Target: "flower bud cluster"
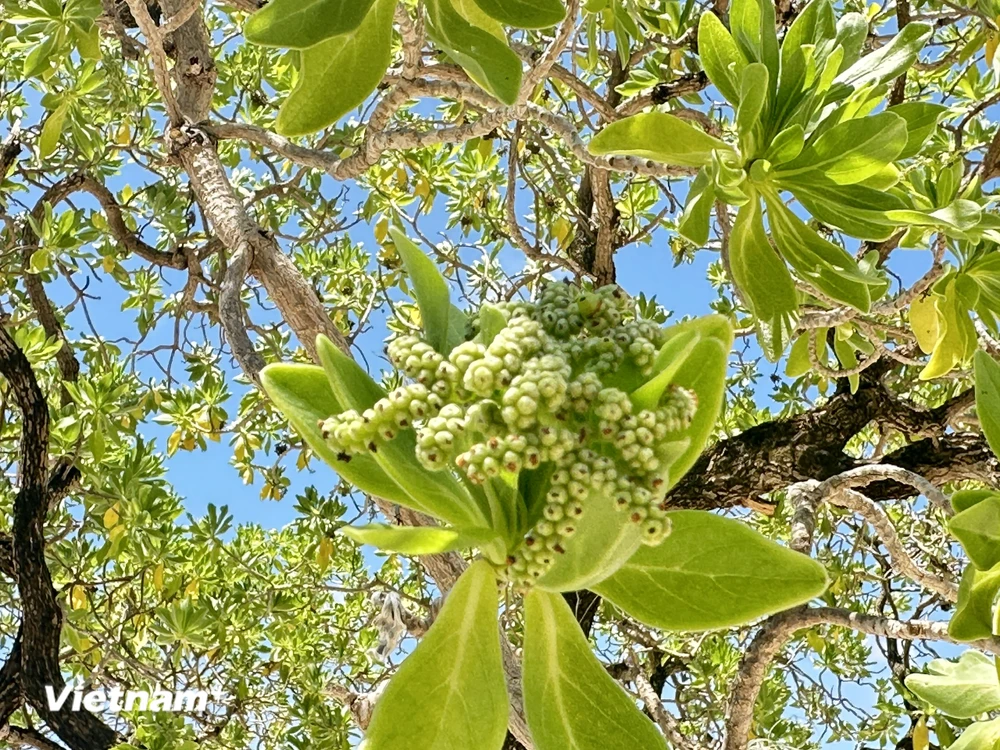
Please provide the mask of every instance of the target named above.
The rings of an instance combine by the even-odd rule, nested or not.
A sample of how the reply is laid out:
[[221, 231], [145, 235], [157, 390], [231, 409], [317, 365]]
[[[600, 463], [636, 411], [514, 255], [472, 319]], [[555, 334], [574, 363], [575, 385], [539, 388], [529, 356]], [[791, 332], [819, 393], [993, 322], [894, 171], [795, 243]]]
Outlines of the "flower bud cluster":
[[586, 291], [569, 284], [554, 283], [544, 287], [535, 303], [519, 301], [495, 305], [508, 324], [490, 340], [479, 330], [475, 340], [457, 345], [446, 357], [415, 335], [398, 336], [386, 348], [393, 365], [415, 382], [397, 389], [362, 414], [352, 410], [320, 423], [325, 437], [341, 455], [372, 451], [406, 426], [416, 429], [416, 457], [429, 471], [456, 467], [474, 485], [486, 485], [492, 478], [541, 469], [551, 474], [536, 522], [507, 560], [510, 579], [521, 585], [541, 577], [565, 549], [589, 503], [612, 502], [643, 528], [646, 542], [658, 543], [667, 531], [662, 489], [669, 459], [661, 450], [673, 434], [689, 425], [698, 406], [694, 393], [671, 386], [655, 409], [637, 410], [626, 391], [605, 384], [603, 378], [628, 364], [641, 373], [649, 373], [665, 336], [655, 323], [635, 319], [626, 296], [615, 286]]
[[338, 453], [346, 456], [367, 451], [376, 453], [379, 443], [393, 439], [400, 430], [412, 426], [414, 422], [434, 417], [444, 406], [441, 398], [421, 383], [400, 386], [362, 413], [352, 409], [324, 420], [320, 424], [323, 436]]

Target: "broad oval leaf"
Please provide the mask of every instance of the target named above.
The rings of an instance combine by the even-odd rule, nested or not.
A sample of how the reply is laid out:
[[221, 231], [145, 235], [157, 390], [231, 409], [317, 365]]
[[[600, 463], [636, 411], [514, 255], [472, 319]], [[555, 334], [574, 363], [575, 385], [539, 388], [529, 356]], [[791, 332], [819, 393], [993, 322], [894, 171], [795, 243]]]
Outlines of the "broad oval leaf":
[[981, 570], [988, 570], [1000, 564], [1000, 495], [994, 495], [976, 504], [953, 517], [949, 523], [949, 531], [962, 545], [974, 565]]
[[702, 247], [707, 243], [710, 231], [710, 217], [715, 198], [714, 178], [709, 165], [701, 168], [689, 188], [685, 207], [677, 228], [678, 233], [697, 246]]
[[938, 123], [948, 111], [948, 106], [929, 102], [907, 102], [891, 107], [888, 111], [903, 118], [906, 123], [907, 131], [907, 141], [902, 151], [898, 154], [897, 159], [903, 159], [910, 158], [918, 154], [923, 145], [936, 129]]
[[997, 495], [996, 491], [981, 489], [974, 489], [970, 490], [960, 490], [953, 493], [950, 499], [952, 507], [956, 513], [960, 513], [973, 507], [979, 503]]
[[485, 12], [493, 18], [506, 25], [528, 29], [539, 29], [553, 27], [566, 17], [566, 9], [561, 0], [475, 0], [476, 4]]
[[956, 273], [939, 281], [934, 288], [934, 304], [938, 314], [939, 332], [938, 341], [930, 360], [918, 376], [923, 380], [930, 380], [946, 374], [956, 367], [964, 365], [977, 351], [977, 335], [968, 311], [961, 298], [955, 277]]
[[439, 750], [443, 748], [501, 750], [506, 734], [509, 705], [501, 657], [497, 619], [498, 599], [495, 574], [487, 562], [479, 560], [465, 572], [447, 596], [443, 607], [430, 630], [400, 667], [376, 705], [366, 736], [367, 750]]
[[640, 525], [631, 521], [626, 512], [618, 510], [607, 493], [593, 493], [583, 502], [586, 510], [577, 524], [575, 533], [566, 545], [565, 553], [557, 556], [554, 565], [534, 584], [543, 589], [557, 592], [572, 591], [588, 588], [611, 575], [634, 554], [642, 542], [642, 529]]
[[876, 51], [860, 59], [837, 77], [828, 97], [831, 101], [842, 98], [852, 92], [873, 84], [881, 84], [895, 79], [915, 62], [920, 52], [933, 32], [929, 25], [914, 22], [906, 25], [888, 44]]
[[292, 136], [312, 133], [332, 124], [364, 102], [378, 86], [391, 62], [392, 25], [396, 0], [375, 0], [374, 5], [356, 29], [325, 40], [301, 52], [301, 68], [298, 83], [281, 108], [276, 125], [280, 133]]
[[898, 230], [898, 224], [886, 216], [886, 211], [906, 208], [900, 199], [891, 193], [856, 184], [852, 185], [839, 185], [818, 173], [805, 173], [788, 180], [787, 188], [815, 218], [830, 226], [838, 228], [855, 238], [881, 241], [887, 239]]
[[978, 350], [974, 357], [975, 381], [975, 394], [977, 414], [984, 434], [991, 449], [996, 456], [1000, 456], [1000, 365], [984, 351]]
[[939, 324], [933, 296], [926, 296], [920, 295], [911, 304], [909, 310], [910, 325], [921, 351], [927, 354], [932, 354], [939, 338]]
[[671, 534], [657, 547], [644, 547], [612, 576], [594, 587], [595, 591], [633, 617], [651, 626], [675, 631], [702, 631], [736, 626], [804, 603], [821, 594], [829, 584], [826, 574], [820, 563], [763, 537], [744, 523], [702, 511], [670, 511]]
[[973, 718], [981, 714], [1000, 708], [1000, 682], [995, 661], [981, 652], [969, 650], [961, 655], [957, 662], [944, 659], [933, 660], [928, 666], [928, 674], [910, 674], [905, 681], [906, 687], [925, 701], [949, 716], [962, 719]]
[[374, 0], [271, 0], [268, 4], [249, 18], [244, 28], [244, 34], [251, 43], [266, 46], [305, 49], [332, 37], [356, 30], [372, 7]]
[[617, 154], [635, 156], [673, 165], [691, 167], [701, 167], [711, 162], [713, 150], [732, 152], [727, 144], [679, 118], [669, 114], [657, 112], [649, 112], [626, 118], [607, 125], [590, 143], [589, 150], [596, 155]]
[[884, 112], [873, 116], [849, 120], [839, 123], [808, 144], [797, 158], [777, 169], [775, 177], [779, 179], [787, 179], [799, 174], [815, 171], [823, 174], [834, 183], [843, 185], [858, 183], [878, 173], [899, 155], [907, 143], [907, 125], [903, 118], [891, 112]]
[[714, 13], [702, 13], [700, 19], [698, 29], [698, 49], [702, 65], [708, 78], [731, 104], [739, 104], [741, 75], [748, 62], [728, 30]]
[[515, 104], [519, 94], [522, 75], [522, 66], [520, 58], [503, 40], [499, 39], [487, 30], [474, 25], [456, 11], [450, 0], [428, 0], [426, 8], [429, 35], [456, 62], [463, 67], [475, 82], [506, 105]]
[[690, 470], [702, 452], [713, 432], [725, 399], [725, 389], [729, 355], [734, 341], [734, 332], [730, 321], [722, 316], [714, 315], [680, 323], [666, 330], [667, 344], [674, 337], [685, 336], [690, 329], [698, 332], [700, 340], [671, 378], [670, 384], [693, 390], [697, 397], [698, 407], [689, 426], [681, 431], [667, 434], [665, 442], [686, 443], [687, 447], [670, 461], [664, 487], [671, 488]]
[[957, 606], [948, 627], [949, 634], [957, 640], [963, 642], [969, 642], [991, 637], [993, 633], [994, 619], [994, 604], [1000, 589], [1000, 565], [988, 571], [981, 571], [973, 565], [969, 565], [964, 572], [959, 589]]
[[446, 281], [434, 262], [398, 229], [391, 227], [390, 232], [397, 251], [401, 258], [413, 285], [414, 295], [420, 311], [423, 328], [428, 340], [439, 353], [447, 355], [458, 342], [453, 340], [453, 332], [464, 331], [467, 321], [466, 316], [451, 304], [449, 291]]
[[777, 245], [783, 257], [805, 281], [832, 298], [865, 312], [869, 311], [871, 304], [870, 286], [881, 283], [880, 279], [863, 274], [855, 258], [843, 248], [833, 244], [819, 235], [800, 219], [776, 196], [768, 195], [767, 200], [769, 222]]
[[777, 361], [794, 331], [798, 317], [799, 305], [793, 280], [784, 262], [771, 246], [763, 225], [759, 201], [755, 198], [741, 208], [732, 229], [729, 245], [729, 267], [735, 284], [744, 297], [754, 315], [759, 333], [758, 338], [766, 356], [772, 361]]
[[385, 551], [414, 556], [437, 554], [487, 545], [497, 540], [498, 536], [493, 530], [484, 528], [466, 528], [462, 529], [426, 526], [417, 527], [407, 526], [392, 526], [384, 524], [371, 524], [360, 527], [346, 526], [340, 529], [341, 533], [359, 543], [374, 546]]
[[996, 750], [1000, 744], [1000, 719], [995, 719], [991, 721], [974, 723], [964, 730], [961, 736], [950, 746], [949, 750]]
[[406, 492], [386, 474], [371, 456], [359, 455], [346, 460], [333, 451], [323, 438], [318, 422], [343, 411], [344, 407], [336, 397], [322, 368], [303, 364], [271, 364], [261, 371], [261, 384], [268, 396], [310, 448], [348, 482], [363, 491], [399, 504], [407, 504], [411, 502]]
[[42, 128], [38, 141], [39, 156], [43, 158], [50, 156], [57, 148], [70, 111], [70, 103], [66, 102], [58, 107], [48, 115]]
[[640, 712], [633, 701], [607, 672], [598, 660], [563, 597], [534, 589], [526, 595], [523, 687], [526, 718], [537, 750], [666, 750], [665, 741], [653, 723]]

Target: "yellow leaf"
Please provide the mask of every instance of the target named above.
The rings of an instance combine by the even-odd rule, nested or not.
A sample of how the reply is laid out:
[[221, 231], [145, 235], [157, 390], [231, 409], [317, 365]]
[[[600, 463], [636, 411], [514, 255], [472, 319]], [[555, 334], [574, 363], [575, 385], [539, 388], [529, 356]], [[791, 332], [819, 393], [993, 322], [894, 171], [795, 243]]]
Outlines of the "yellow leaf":
[[326, 570], [330, 562], [333, 551], [333, 546], [332, 542], [329, 538], [325, 537], [319, 543], [317, 554], [317, 565], [322, 570]]
[[178, 429], [171, 434], [167, 441], [167, 453], [169, 457], [175, 454], [180, 446], [184, 434]]
[[195, 598], [198, 596], [199, 590], [199, 579], [194, 579], [189, 583], [185, 589], [185, 595]]
[[127, 122], [123, 122], [117, 132], [115, 141], [117, 145], [124, 146], [130, 145], [131, 139], [131, 130]]
[[31, 254], [29, 262], [29, 273], [38, 274], [43, 272], [49, 268], [51, 264], [51, 256], [48, 249], [43, 248], [35, 251]]
[[103, 522], [106, 529], [111, 529], [116, 526], [120, 518], [118, 511], [119, 506], [117, 503], [108, 509], [103, 516]]
[[126, 532], [126, 527], [122, 525], [118, 525], [111, 529], [109, 534], [109, 538], [113, 543], [118, 541]]
[[70, 600], [72, 609], [77, 610], [83, 609], [87, 607], [87, 599], [84, 587], [80, 585], [74, 585], [71, 590]]
[[374, 235], [376, 240], [380, 245], [384, 243], [387, 236], [388, 236], [389, 222], [387, 217], [382, 217], [377, 223], [374, 229]]
[[914, 727], [912, 735], [913, 750], [929, 750], [929, 732], [926, 721], [926, 717], [921, 717]]
[[164, 584], [164, 578], [165, 566], [163, 562], [160, 562], [154, 570], [153, 573], [153, 584], [157, 591], [162, 591]]
[[807, 635], [807, 642], [812, 650], [819, 654], [824, 654], [826, 642], [823, 637], [815, 631], [810, 631]]
[[560, 217], [552, 223], [552, 233], [558, 244], [561, 250], [568, 247], [569, 241], [572, 235], [572, 225], [569, 220], [564, 217]]
[[420, 178], [413, 190], [415, 196], [425, 199], [431, 195], [431, 185], [426, 179]]
[[910, 320], [911, 326], [920, 348], [926, 354], [932, 354], [939, 339], [939, 323], [933, 295], [920, 296], [910, 304]]

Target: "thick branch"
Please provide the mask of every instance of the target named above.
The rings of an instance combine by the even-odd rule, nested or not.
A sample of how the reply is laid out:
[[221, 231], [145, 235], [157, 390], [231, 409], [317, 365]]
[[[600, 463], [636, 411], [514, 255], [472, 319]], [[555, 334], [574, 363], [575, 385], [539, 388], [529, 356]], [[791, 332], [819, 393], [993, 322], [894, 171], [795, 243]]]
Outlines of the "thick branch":
[[[49, 429], [48, 405], [26, 357], [6, 329], [0, 326], [0, 371], [8, 382], [22, 413], [21, 432], [20, 487], [14, 502], [12, 540], [15, 574], [22, 607], [19, 674], [21, 692], [59, 737], [74, 750], [103, 750], [119, 743], [121, 738], [90, 712], [52, 711], [47, 704], [46, 686], [59, 692], [66, 686], [61, 673], [59, 655], [62, 613], [45, 559], [44, 526], [49, 506], [47, 460]], [[8, 664], [3, 671], [9, 677], [17, 667]]]

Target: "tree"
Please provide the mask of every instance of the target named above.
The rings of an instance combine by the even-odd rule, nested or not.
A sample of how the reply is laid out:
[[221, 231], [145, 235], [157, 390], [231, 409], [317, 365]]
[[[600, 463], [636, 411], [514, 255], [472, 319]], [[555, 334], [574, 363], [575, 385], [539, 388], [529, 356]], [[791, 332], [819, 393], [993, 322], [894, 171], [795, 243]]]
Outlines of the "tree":
[[[0, 451], [2, 458], [0, 745], [43, 749], [349, 747], [459, 747], [812, 748], [845, 741], [861, 747], [984, 748], [1000, 744], [997, 622], [1000, 449], [996, 181], [1000, 174], [996, 49], [1000, 9], [990, 3], [777, 1], [517, 0], [227, 0], [5, 0], [1, 10], [3, 264], [0, 286]], [[286, 526], [249, 521], [236, 497], [195, 512], [173, 485], [184, 455], [206, 452], [266, 500], [294, 506]], [[64, 687], [212, 689], [207, 711], [77, 711], [48, 703]], [[694, 318], [672, 313], [695, 273], [711, 282]]]

